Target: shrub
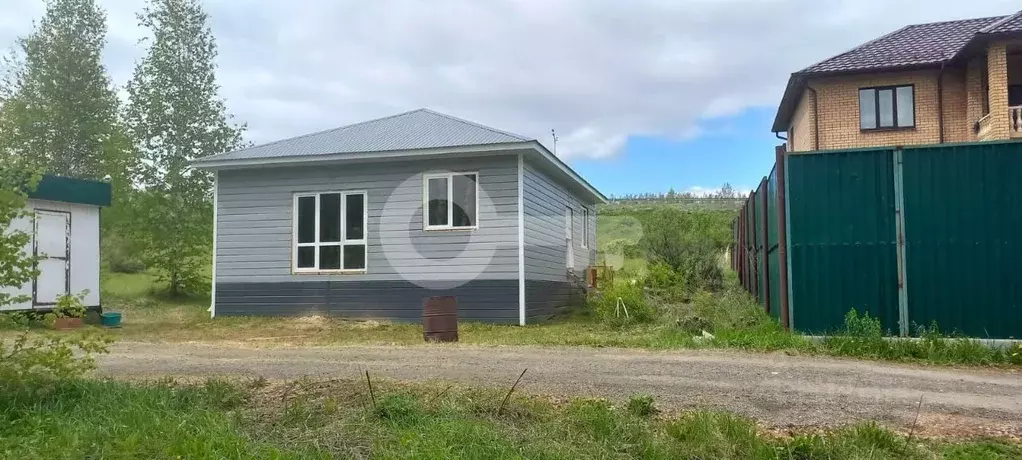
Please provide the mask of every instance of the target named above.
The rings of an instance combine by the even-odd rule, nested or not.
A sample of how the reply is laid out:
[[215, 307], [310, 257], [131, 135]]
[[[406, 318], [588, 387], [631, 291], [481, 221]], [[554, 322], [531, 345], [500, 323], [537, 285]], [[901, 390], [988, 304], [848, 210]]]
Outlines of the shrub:
[[622, 256], [626, 258], [634, 258], [642, 256], [642, 252], [637, 243], [624, 238], [620, 238], [611, 241], [606, 244], [602, 250], [603, 253], [608, 254], [613, 254]]
[[32, 319], [27, 315], [23, 313], [9, 313], [7, 314], [0, 314], [0, 330], [24, 330], [30, 328], [33, 323]]
[[89, 290], [85, 290], [80, 293], [75, 295], [69, 294], [65, 294], [58, 297], [53, 312], [57, 317], [70, 318], [83, 318], [87, 312], [87, 309], [84, 305], [84, 297], [88, 294]]
[[870, 316], [867, 311], [860, 316], [856, 310], [852, 309], [846, 314], [843, 328], [827, 339], [825, 343], [832, 353], [845, 356], [884, 358], [893, 358], [891, 345], [886, 339], [880, 319]]
[[651, 304], [647, 300], [642, 284], [634, 281], [620, 281], [610, 286], [601, 293], [593, 294], [587, 298], [587, 304], [597, 318], [603, 322], [615, 325], [622, 325], [634, 323], [644, 323], [652, 321], [657, 318], [657, 313]]
[[1010, 362], [1017, 365], [1022, 365], [1022, 343], [1018, 343], [1007, 351], [1009, 363]]
[[0, 393], [10, 397], [10, 401], [21, 400], [33, 401], [55, 389], [64, 382], [81, 377], [95, 367], [94, 353], [107, 353], [107, 345], [112, 342], [109, 338], [95, 334], [85, 334], [77, 336], [55, 336], [31, 338], [24, 332], [12, 342], [0, 341]]
[[111, 272], [120, 273], [126, 273], [130, 274], [143, 272], [146, 268], [145, 264], [141, 261], [138, 255], [142, 249], [139, 244], [121, 236], [111, 233], [103, 234], [102, 245], [102, 252]]
[[729, 243], [729, 214], [720, 215], [710, 212], [686, 212], [670, 208], [656, 209], [644, 217], [644, 232], [640, 244], [650, 262], [665, 265], [684, 275], [690, 290], [705, 289], [716, 292], [723, 288], [723, 271], [718, 257]]
[[664, 263], [654, 263], [648, 267], [648, 273], [645, 280], [646, 286], [650, 289], [652, 293], [667, 300], [687, 300], [687, 294], [689, 286], [684, 274], [675, 270], [670, 266]]

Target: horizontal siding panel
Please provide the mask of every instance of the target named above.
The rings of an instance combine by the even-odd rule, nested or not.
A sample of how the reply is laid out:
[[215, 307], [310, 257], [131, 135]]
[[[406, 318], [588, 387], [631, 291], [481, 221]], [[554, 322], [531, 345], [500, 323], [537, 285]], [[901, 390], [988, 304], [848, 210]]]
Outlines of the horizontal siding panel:
[[572, 223], [574, 266], [577, 272], [592, 264], [594, 257], [592, 251], [584, 248], [582, 242], [583, 208], [590, 209], [590, 234], [595, 236], [595, 207], [590, 203], [584, 203], [530, 163], [526, 163], [523, 178], [523, 206], [525, 213], [525, 263], [527, 280], [565, 281], [567, 265], [567, 244], [565, 234], [565, 209], [570, 206], [574, 212], [574, 219]]
[[432, 296], [453, 296], [457, 299], [459, 320], [510, 323], [518, 321], [518, 280], [475, 280], [460, 286], [439, 290], [429, 289], [404, 281], [365, 281], [353, 286], [341, 283], [323, 281], [304, 283], [289, 282], [277, 283], [217, 283], [216, 312], [217, 316], [252, 315], [277, 316], [294, 316], [308, 314], [322, 314], [343, 317], [380, 319], [402, 321], [421, 321], [423, 300]]
[[[221, 171], [218, 176], [217, 283], [254, 281], [273, 282], [293, 280], [306, 285], [306, 275], [293, 275], [291, 265], [293, 237], [293, 198], [295, 193], [363, 190], [367, 192], [368, 210], [368, 273], [363, 275], [313, 275], [317, 279], [351, 281], [400, 280], [402, 274], [415, 279], [457, 279], [458, 275], [502, 280], [518, 274], [517, 155], [505, 155], [482, 158], [374, 163], [347, 165]], [[472, 231], [425, 231], [422, 227], [422, 171], [478, 171], [480, 192], [479, 228]]]

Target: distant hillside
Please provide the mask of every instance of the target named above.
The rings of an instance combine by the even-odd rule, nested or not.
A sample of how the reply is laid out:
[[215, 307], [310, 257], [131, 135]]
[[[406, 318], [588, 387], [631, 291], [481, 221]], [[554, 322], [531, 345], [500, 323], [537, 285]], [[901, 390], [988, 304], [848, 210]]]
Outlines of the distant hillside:
[[618, 212], [632, 209], [637, 210], [667, 207], [685, 210], [707, 210], [736, 211], [740, 208], [746, 197], [727, 198], [707, 197], [659, 197], [657, 198], [632, 198], [612, 199], [608, 204], [600, 206], [600, 211]]

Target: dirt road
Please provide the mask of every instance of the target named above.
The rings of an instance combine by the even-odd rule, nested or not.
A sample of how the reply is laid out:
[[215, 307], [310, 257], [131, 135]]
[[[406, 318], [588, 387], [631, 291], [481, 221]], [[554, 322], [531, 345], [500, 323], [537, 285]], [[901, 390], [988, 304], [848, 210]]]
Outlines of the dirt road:
[[529, 369], [519, 389], [536, 394], [605, 396], [617, 400], [638, 392], [656, 395], [658, 404], [668, 409], [715, 408], [746, 414], [778, 428], [840, 424], [860, 420], [876, 420], [903, 427], [911, 425], [921, 396], [923, 400], [918, 431], [933, 434], [969, 432], [979, 434], [1022, 436], [1022, 374], [1010, 371], [949, 369], [818, 358], [697, 351], [655, 352], [623, 349], [433, 346], [409, 347], [252, 348], [188, 344], [117, 343], [110, 354], [100, 358], [100, 374], [118, 377], [241, 375], [285, 380], [305, 376], [328, 378], [354, 378], [367, 368], [376, 375], [405, 380], [441, 379], [473, 384], [507, 387], [525, 367]]

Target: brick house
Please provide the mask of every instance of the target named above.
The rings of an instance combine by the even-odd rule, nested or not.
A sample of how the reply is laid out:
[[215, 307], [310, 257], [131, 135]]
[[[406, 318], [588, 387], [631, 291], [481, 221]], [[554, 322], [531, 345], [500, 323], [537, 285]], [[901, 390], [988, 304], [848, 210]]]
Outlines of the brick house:
[[1022, 10], [1014, 15], [933, 23], [907, 26], [792, 74], [773, 124], [774, 133], [786, 132], [790, 151], [965, 142], [1022, 138]]

